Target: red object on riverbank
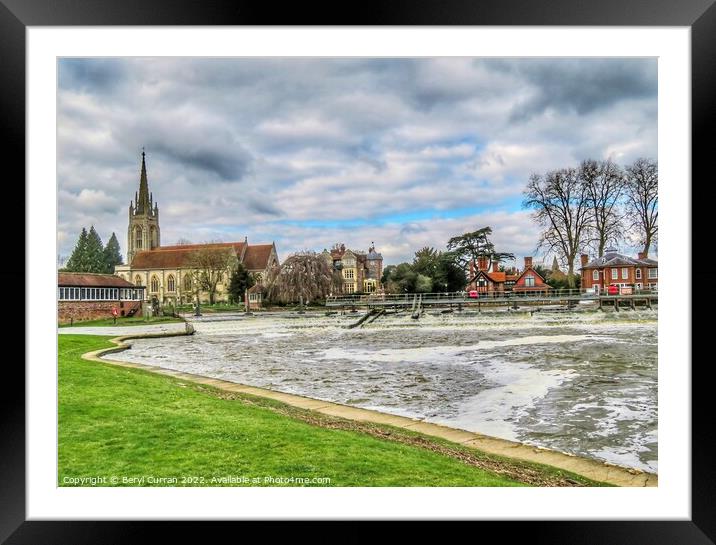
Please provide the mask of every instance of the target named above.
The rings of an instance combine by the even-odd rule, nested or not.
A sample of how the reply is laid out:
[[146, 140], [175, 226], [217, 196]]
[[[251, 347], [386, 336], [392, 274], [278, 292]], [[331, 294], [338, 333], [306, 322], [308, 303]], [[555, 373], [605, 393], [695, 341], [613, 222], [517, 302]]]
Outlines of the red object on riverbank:
[[608, 294], [611, 295], [615, 295], [619, 294], [619, 287], [615, 285], [610, 285], [608, 288]]

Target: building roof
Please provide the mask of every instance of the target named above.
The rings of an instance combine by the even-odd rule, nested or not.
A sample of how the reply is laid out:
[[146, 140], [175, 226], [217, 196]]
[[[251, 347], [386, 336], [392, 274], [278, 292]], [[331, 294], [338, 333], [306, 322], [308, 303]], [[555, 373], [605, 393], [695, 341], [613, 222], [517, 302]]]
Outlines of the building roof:
[[84, 273], [63, 272], [58, 272], [58, 286], [94, 287], [112, 287], [114, 288], [139, 287], [117, 276], [110, 274]]
[[[549, 286], [544, 278], [537, 270], [530, 266], [526, 268], [516, 278], [515, 282], [518, 282], [526, 273], [530, 272], [540, 278], [544, 285]], [[534, 287], [521, 286], [520, 289], [535, 288], [539, 288], [544, 286], [532, 286]]]
[[506, 273], [501, 271], [496, 272], [492, 272], [484, 270], [478, 270], [470, 281], [471, 282], [475, 281], [479, 275], [483, 275], [491, 281], [495, 283], [501, 283], [505, 282], [506, 278]]
[[152, 250], [148, 250], [137, 252], [134, 256], [131, 265], [131, 270], [146, 269], [166, 269], [187, 267], [193, 253], [194, 252], [201, 249], [218, 249], [225, 248], [233, 251], [240, 257], [244, 249], [248, 245], [244, 242], [232, 242], [227, 243], [194, 244], [174, 246], [163, 246]]
[[619, 253], [614, 250], [607, 250], [603, 256], [595, 258], [580, 269], [590, 269], [617, 266], [641, 266], [654, 267], [658, 266], [658, 261], [648, 258], [640, 259], [627, 256]]
[[249, 245], [244, 256], [243, 265], [250, 271], [263, 271], [267, 268], [273, 248], [273, 244], [261, 244], [259, 245]]
[[274, 244], [262, 244], [250, 245], [243, 241], [237, 242], [178, 245], [172, 246], [164, 246], [151, 250], [140, 251], [134, 255], [131, 265], [131, 270], [152, 269], [167, 269], [188, 267], [192, 254], [198, 250], [207, 249], [225, 249], [233, 251], [240, 260], [243, 256], [242, 262], [249, 271], [262, 271], [267, 268]]

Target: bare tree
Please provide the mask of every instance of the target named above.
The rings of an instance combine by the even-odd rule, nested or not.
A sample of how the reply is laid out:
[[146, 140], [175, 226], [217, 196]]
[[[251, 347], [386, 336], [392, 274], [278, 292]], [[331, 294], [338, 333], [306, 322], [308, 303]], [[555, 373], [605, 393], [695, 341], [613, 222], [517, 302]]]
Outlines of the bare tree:
[[592, 160], [584, 160], [580, 166], [579, 175], [584, 187], [589, 210], [591, 239], [599, 257], [603, 257], [606, 247], [611, 244], [617, 244], [622, 236], [623, 230], [622, 219], [619, 212], [619, 204], [624, 193], [625, 179], [623, 173], [618, 165], [609, 160], [599, 162]]
[[656, 245], [658, 238], [658, 163], [652, 159], [640, 158], [626, 168], [626, 211], [630, 229], [636, 234], [639, 244], [643, 246], [643, 251], [647, 256], [652, 244]]
[[327, 295], [340, 291], [340, 276], [335, 274], [331, 266], [323, 256], [314, 252], [306, 251], [290, 255], [280, 267], [275, 268], [269, 273], [267, 293], [269, 300], [284, 303], [298, 302], [302, 299], [304, 303], [319, 299], [324, 299]]
[[581, 181], [578, 170], [573, 167], [549, 172], [545, 175], [532, 174], [524, 194], [523, 207], [534, 210], [534, 219], [543, 228], [538, 245], [538, 249], [544, 249], [555, 253], [566, 263], [568, 270], [567, 276], [568, 284], [571, 288], [575, 287], [574, 263], [577, 256], [586, 244], [589, 226], [590, 214], [588, 199], [584, 185]]
[[197, 297], [200, 289], [207, 292], [209, 296], [209, 303], [214, 305], [218, 285], [222, 280], [227, 279], [238, 264], [238, 259], [233, 248], [219, 247], [213, 247], [210, 246], [194, 250], [188, 257], [186, 265], [192, 269], [192, 282], [196, 291]]
[[175, 244], [178, 246], [185, 245], [191, 245], [192, 243], [191, 241], [187, 239], [182, 237], [183, 238], [178, 239]]

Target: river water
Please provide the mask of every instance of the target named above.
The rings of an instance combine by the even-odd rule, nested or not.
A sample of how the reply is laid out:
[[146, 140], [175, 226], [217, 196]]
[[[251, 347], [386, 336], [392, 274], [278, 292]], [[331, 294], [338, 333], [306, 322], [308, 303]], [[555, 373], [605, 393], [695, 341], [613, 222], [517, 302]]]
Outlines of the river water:
[[289, 314], [228, 318], [195, 322], [195, 336], [135, 340], [132, 349], [110, 357], [144, 363], [411, 417], [656, 472], [657, 463], [657, 310], [617, 312], [516, 312], [428, 314], [416, 321], [405, 315], [387, 316], [361, 328], [344, 328], [360, 315], [307, 315]]

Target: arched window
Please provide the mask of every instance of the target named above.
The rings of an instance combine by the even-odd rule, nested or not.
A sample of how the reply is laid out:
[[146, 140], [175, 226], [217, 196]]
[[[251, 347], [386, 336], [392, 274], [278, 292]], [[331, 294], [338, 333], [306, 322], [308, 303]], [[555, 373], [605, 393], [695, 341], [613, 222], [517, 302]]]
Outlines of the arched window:
[[140, 275], [136, 275], [134, 281], [134, 282], [136, 286], [140, 286], [142, 285], [142, 281]]
[[167, 282], [168, 292], [175, 292], [175, 278], [173, 275], [169, 275], [167, 279]]
[[139, 250], [142, 249], [142, 231], [141, 227], [137, 226], [135, 229], [135, 249]]
[[[151, 249], [155, 248], [157, 245], [157, 232], [155, 227], [151, 225], [150, 230], [150, 245]], [[172, 291], [174, 290], [169, 290]]]
[[192, 285], [191, 275], [190, 274], [186, 274], [185, 273], [183, 283], [185, 292], [186, 291], [191, 291]]
[[150, 285], [151, 293], [155, 293], [159, 291], [159, 281], [157, 277], [158, 276], [153, 275], [151, 279]]

